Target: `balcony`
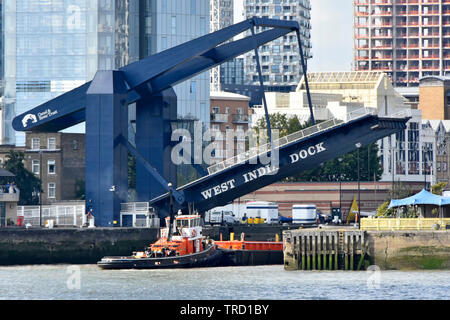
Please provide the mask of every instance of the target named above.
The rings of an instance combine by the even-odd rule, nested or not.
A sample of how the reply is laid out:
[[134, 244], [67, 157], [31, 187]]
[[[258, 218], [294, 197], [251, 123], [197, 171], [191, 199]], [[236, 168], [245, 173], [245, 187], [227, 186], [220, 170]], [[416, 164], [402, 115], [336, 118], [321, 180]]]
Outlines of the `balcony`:
[[227, 123], [228, 121], [228, 114], [224, 114], [214, 113], [212, 114], [211, 115], [211, 122]]
[[232, 117], [232, 121], [233, 123], [237, 123], [248, 124], [249, 122], [249, 116], [245, 114], [233, 114]]
[[20, 193], [19, 189], [15, 188], [14, 187], [14, 192], [10, 192], [9, 188], [8, 188], [5, 186], [0, 186], [0, 202], [18, 202], [20, 197]]

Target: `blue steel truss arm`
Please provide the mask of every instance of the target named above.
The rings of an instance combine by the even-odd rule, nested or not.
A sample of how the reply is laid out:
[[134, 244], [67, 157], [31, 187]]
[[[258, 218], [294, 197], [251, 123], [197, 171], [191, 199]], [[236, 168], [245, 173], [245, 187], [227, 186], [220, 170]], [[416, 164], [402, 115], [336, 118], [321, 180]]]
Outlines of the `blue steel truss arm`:
[[[170, 191], [169, 182], [164, 179], [161, 175], [145, 158], [124, 136], [120, 135], [118, 137], [118, 142], [124, 145], [132, 155], [136, 157], [136, 160], [140, 162], [151, 174], [161, 185], [168, 192]], [[182, 204], [186, 201], [182, 190], [181, 192], [173, 189], [173, 195], [178, 204]]]
[[172, 86], [182, 82], [218, 65], [239, 56], [244, 53], [250, 51], [254, 48], [254, 45], [260, 46], [278, 38], [288, 33], [283, 29], [275, 29], [256, 34], [254, 38], [254, 44], [251, 36], [213, 49], [198, 57], [196, 57], [187, 62], [172, 69], [156, 77], [148, 82], [151, 89], [157, 92], [160, 92]]
[[270, 117], [269, 115], [267, 102], [265, 94], [263, 77], [258, 50], [258, 45], [255, 40], [255, 27], [252, 27], [251, 30], [253, 39], [253, 43], [257, 68], [259, 79], [260, 84], [263, 94], [262, 96], [265, 114], [267, 129], [269, 139], [272, 150], [273, 150], [273, 144], [272, 133]]
[[[200, 56], [223, 43], [244, 32], [255, 26], [271, 27], [277, 29], [285, 29], [285, 34], [299, 29], [299, 24], [294, 21], [285, 21], [270, 19], [252, 18], [242, 22], [225, 28], [190, 41], [154, 55], [148, 58], [136, 62], [122, 68], [121, 71], [123, 71], [131, 88], [136, 88], [147, 83], [151, 79], [162, 73], [188, 61], [195, 57]], [[241, 51], [241, 54], [249, 51]]]
[[304, 75], [305, 83], [305, 87], [309, 106], [310, 110], [311, 118], [312, 125], [315, 125], [315, 117], [314, 117], [312, 101], [310, 93], [309, 83], [307, 73], [307, 65], [304, 54], [301, 39], [300, 32], [297, 28], [296, 32], [301, 60], [302, 70]]
[[[274, 29], [254, 35], [259, 46], [293, 31], [299, 30], [298, 22], [256, 18], [252, 18], [242, 22], [180, 45], [124, 67], [118, 70], [123, 72], [127, 83], [129, 86], [128, 103], [139, 100], [139, 93], [142, 88], [145, 93], [156, 93], [196, 75], [253, 49], [251, 42], [248, 38], [220, 46], [223, 43], [255, 26], [271, 27]], [[89, 82], [75, 89], [35, 108], [15, 118], [13, 122], [13, 128], [17, 131], [58, 131], [85, 121], [86, 92], [92, 82]], [[37, 121], [32, 120], [25, 124], [23, 121], [28, 113], [36, 115], [43, 114]], [[52, 115], [46, 117], [47, 113]]]

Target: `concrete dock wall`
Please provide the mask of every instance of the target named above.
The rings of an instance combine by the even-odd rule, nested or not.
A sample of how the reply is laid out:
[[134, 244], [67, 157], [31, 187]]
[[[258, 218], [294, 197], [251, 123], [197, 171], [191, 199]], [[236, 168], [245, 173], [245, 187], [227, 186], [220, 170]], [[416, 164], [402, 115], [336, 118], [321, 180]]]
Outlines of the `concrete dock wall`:
[[[326, 229], [316, 230], [289, 230], [284, 232], [284, 264], [286, 270], [309, 270], [329, 268], [335, 270], [359, 270], [370, 265], [376, 265], [382, 270], [435, 270], [450, 269], [450, 231], [363, 231], [359, 240], [349, 247], [345, 237], [358, 229], [339, 230]], [[328, 265], [315, 263], [314, 258], [319, 259], [319, 262], [323, 262], [323, 255], [330, 260]], [[349, 269], [346, 264], [348, 260], [347, 255], [353, 256], [352, 251], [356, 258], [349, 262]], [[343, 241], [339, 240], [340, 236], [332, 235], [333, 232], [343, 234]], [[354, 268], [358, 259], [358, 268]]]
[[379, 266], [383, 270], [397, 270], [412, 269], [416, 270], [435, 269], [450, 269], [450, 231], [368, 231], [366, 238], [368, 244], [370, 260], [371, 264]]
[[6, 228], [0, 230], [0, 265], [57, 264], [93, 264], [100, 260], [103, 256], [110, 255], [130, 255], [133, 251], [140, 250], [152, 243], [157, 239], [158, 229], [104, 229], [100, 228], [90, 229], [38, 229]]
[[[71, 229], [62, 229], [58, 228], [50, 229], [0, 228], [0, 265], [60, 264], [94, 264], [105, 256], [128, 256], [134, 251], [141, 250], [157, 240], [159, 229], [117, 228]], [[229, 240], [230, 233], [234, 232], [237, 240], [241, 233], [245, 233], [245, 239], [251, 241], [261, 241], [274, 240], [277, 234], [281, 237], [283, 228], [279, 226], [244, 226], [203, 227], [203, 235], [219, 241], [221, 233], [223, 240]]]

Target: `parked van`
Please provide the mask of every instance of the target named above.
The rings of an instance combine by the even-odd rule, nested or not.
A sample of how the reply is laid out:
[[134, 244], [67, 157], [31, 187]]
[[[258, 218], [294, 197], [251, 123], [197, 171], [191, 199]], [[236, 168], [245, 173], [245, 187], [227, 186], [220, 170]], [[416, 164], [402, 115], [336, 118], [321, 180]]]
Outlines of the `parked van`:
[[257, 221], [257, 223], [263, 223], [270, 224], [279, 223], [279, 214], [278, 210], [279, 208], [277, 203], [261, 201], [256, 201], [254, 202], [248, 202], [246, 205], [246, 213], [249, 221]]
[[220, 210], [220, 208], [216, 208], [211, 210], [205, 215], [205, 223], [208, 223], [212, 225], [222, 225], [226, 224], [231, 225], [235, 223], [236, 223], [235, 215], [234, 215], [232, 211], [226, 210]]
[[312, 204], [303, 204], [301, 205], [293, 205], [292, 210], [292, 215], [293, 223], [296, 224], [316, 224], [317, 222], [317, 209], [316, 205]]

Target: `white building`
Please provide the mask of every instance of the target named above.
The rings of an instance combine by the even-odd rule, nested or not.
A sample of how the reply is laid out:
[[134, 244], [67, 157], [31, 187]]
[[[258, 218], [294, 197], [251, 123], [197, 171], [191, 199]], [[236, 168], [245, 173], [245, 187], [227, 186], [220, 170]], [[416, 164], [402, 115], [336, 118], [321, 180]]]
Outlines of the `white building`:
[[[376, 110], [380, 116], [388, 116], [405, 110], [411, 118], [405, 131], [380, 140], [379, 144], [383, 168], [382, 181], [424, 181], [427, 176], [430, 182], [430, 175], [436, 172], [436, 155], [435, 132], [427, 121], [423, 123], [421, 110], [410, 109], [409, 101], [398, 93], [392, 86], [386, 74], [379, 72], [319, 72], [308, 74], [310, 88], [315, 120], [327, 120], [333, 118], [345, 120], [347, 114], [364, 107]], [[304, 79], [302, 79], [295, 93], [266, 93], [269, 113], [283, 113], [298, 116], [301, 121], [306, 122], [310, 116], [309, 107], [305, 89]], [[255, 108], [252, 122], [253, 126], [260, 117], [264, 116], [264, 108]], [[429, 164], [425, 170], [425, 163]]]

